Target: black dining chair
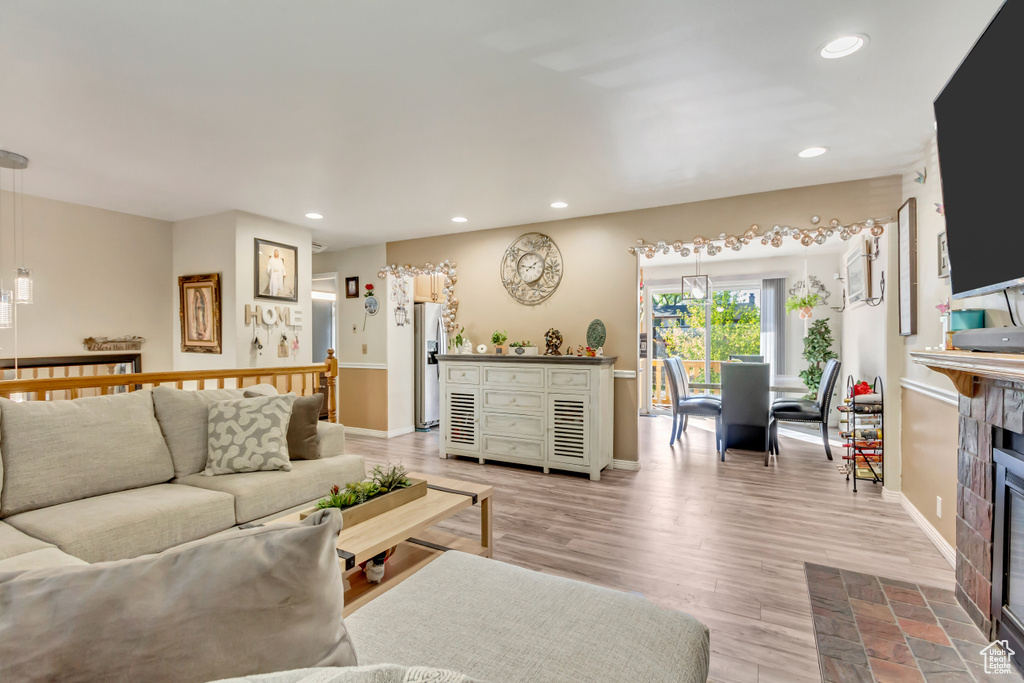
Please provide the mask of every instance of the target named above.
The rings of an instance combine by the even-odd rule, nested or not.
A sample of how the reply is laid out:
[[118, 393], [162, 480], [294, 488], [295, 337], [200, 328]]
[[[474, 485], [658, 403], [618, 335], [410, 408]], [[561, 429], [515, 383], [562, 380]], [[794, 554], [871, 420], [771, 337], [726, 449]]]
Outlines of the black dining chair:
[[735, 447], [764, 452], [764, 464], [768, 467], [770, 452], [770, 365], [763, 363], [732, 362], [721, 364], [722, 383], [721, 442], [721, 460], [725, 461], [725, 452], [731, 447]]
[[688, 378], [681, 360], [675, 357], [664, 360], [667, 371], [667, 378], [673, 409], [673, 424], [670, 445], [674, 444], [681, 436], [682, 432], [686, 430], [689, 416], [711, 417], [715, 418], [716, 444], [716, 449], [720, 448], [720, 418], [722, 406], [721, 400], [718, 396], [706, 395], [689, 395]]
[[776, 400], [772, 405], [772, 427], [771, 446], [775, 453], [779, 454], [778, 421], [806, 423], [818, 423], [828, 461], [833, 459], [829, 443], [828, 430], [828, 420], [831, 402], [841, 369], [841, 362], [836, 359], [830, 359], [823, 372], [815, 400], [782, 398]]
[[733, 354], [729, 356], [729, 361], [737, 361], [751, 363], [764, 363], [764, 355], [747, 355]]

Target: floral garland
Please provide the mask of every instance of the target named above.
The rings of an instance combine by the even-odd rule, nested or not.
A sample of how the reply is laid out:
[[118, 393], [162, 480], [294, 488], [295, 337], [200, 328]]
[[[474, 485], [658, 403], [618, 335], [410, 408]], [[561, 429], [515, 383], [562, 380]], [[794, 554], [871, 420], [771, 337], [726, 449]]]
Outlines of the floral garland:
[[754, 224], [741, 234], [730, 234], [722, 233], [716, 238], [710, 238], [698, 235], [689, 241], [676, 240], [672, 242], [660, 241], [653, 244], [639, 238], [635, 245], [628, 248], [629, 253], [653, 258], [657, 253], [669, 254], [672, 249], [682, 257], [703, 252], [712, 257], [725, 249], [739, 251], [746, 245], [759, 240], [762, 245], [778, 248], [782, 245], [785, 238], [790, 237], [805, 247], [824, 244], [828, 239], [836, 235], [845, 241], [865, 230], [876, 238], [884, 233], [884, 224], [892, 221], [891, 217], [869, 219], [844, 225], [837, 219], [833, 218], [827, 226], [819, 226], [820, 220], [819, 216], [812, 216], [811, 224], [818, 227], [808, 228], [775, 225], [770, 229], [762, 231], [758, 225]]
[[457, 282], [457, 271], [455, 263], [446, 260], [437, 265], [428, 262], [424, 266], [420, 267], [409, 265], [390, 265], [379, 270], [378, 277], [383, 279], [390, 275], [397, 277], [414, 277], [420, 275], [445, 275], [442, 293], [446, 297], [442, 305], [442, 318], [447, 332], [454, 332], [457, 326], [455, 320], [459, 304], [458, 300], [454, 295], [454, 287]]

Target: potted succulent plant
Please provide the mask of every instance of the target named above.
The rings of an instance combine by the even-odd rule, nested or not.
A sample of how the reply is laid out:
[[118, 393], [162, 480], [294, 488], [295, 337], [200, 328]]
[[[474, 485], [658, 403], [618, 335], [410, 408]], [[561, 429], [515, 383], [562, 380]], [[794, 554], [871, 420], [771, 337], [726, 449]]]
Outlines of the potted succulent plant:
[[786, 301], [786, 309], [789, 314], [798, 310], [800, 319], [809, 319], [813, 317], [813, 308], [821, 303], [821, 297], [817, 294], [806, 294], [802, 296], [793, 295]]
[[508, 337], [507, 331], [496, 331], [492, 334], [491, 341], [494, 346], [494, 353], [500, 355], [508, 354], [508, 345], [506, 344]]

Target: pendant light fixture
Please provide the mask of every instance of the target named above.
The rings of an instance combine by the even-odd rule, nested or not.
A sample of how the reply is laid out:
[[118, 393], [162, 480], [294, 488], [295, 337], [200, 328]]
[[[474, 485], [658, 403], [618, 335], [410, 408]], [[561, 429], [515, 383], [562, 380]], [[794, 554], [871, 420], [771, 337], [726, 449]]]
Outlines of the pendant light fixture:
[[[28, 160], [25, 156], [4, 150], [0, 150], [0, 169], [10, 169], [12, 179], [11, 188], [13, 252], [13, 261], [19, 261], [23, 256], [23, 238], [22, 241], [22, 254], [18, 254], [19, 232], [23, 235], [23, 177], [21, 173], [28, 165]], [[7, 329], [13, 327], [15, 315], [14, 308], [15, 303], [32, 303], [32, 286], [31, 271], [23, 265], [16, 269], [17, 276], [14, 281], [14, 290], [8, 290], [4, 285], [2, 274], [0, 272], [0, 329]], [[3, 254], [3, 222], [4, 214], [2, 205], [0, 205], [0, 258]], [[20, 176], [22, 184], [22, 190], [20, 194], [21, 209], [19, 213], [19, 202], [18, 181]]]
[[33, 284], [31, 274], [31, 270], [24, 265], [24, 200], [23, 171], [28, 165], [28, 159], [22, 155], [11, 152], [0, 150], [0, 168], [7, 168], [12, 170], [12, 185], [11, 189], [12, 209], [13, 260], [22, 264], [15, 269], [16, 276], [14, 280], [13, 299], [16, 304], [31, 304], [33, 300]]
[[682, 276], [682, 301], [693, 303], [706, 303], [710, 296], [711, 288], [711, 284], [709, 276], [699, 274], [700, 266], [700, 253], [696, 253], [696, 271], [693, 276]]

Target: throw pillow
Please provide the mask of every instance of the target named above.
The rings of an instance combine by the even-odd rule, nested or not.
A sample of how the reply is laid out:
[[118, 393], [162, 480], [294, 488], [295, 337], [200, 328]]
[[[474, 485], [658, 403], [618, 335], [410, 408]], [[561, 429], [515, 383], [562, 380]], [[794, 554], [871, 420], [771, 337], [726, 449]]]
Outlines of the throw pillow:
[[208, 415], [208, 456], [203, 475], [207, 476], [267, 470], [291, 470], [288, 451], [287, 435], [294, 395], [288, 395], [220, 401], [210, 404]]
[[[289, 456], [290, 460], [314, 460], [320, 457], [317, 435], [320, 414], [324, 399], [323, 394], [318, 393], [310, 396], [301, 396], [296, 398], [292, 408], [291, 418], [289, 422], [287, 437]], [[262, 395], [248, 390], [244, 393], [246, 398], [254, 398]]]
[[336, 553], [337, 538], [343, 523], [340, 510], [318, 511], [300, 523], [276, 523], [245, 530], [234, 530], [173, 548], [156, 555], [88, 565], [0, 573], [0, 680], [30, 683], [58, 680], [67, 683], [98, 681], [198, 682], [310, 667], [356, 666], [356, 657], [343, 620], [343, 581]]

